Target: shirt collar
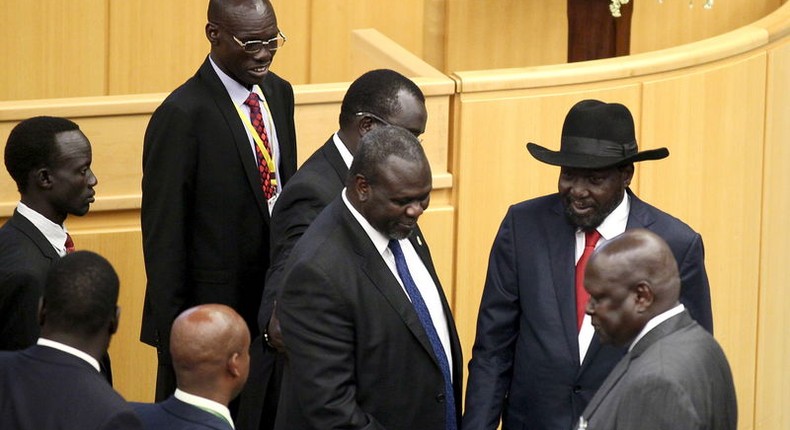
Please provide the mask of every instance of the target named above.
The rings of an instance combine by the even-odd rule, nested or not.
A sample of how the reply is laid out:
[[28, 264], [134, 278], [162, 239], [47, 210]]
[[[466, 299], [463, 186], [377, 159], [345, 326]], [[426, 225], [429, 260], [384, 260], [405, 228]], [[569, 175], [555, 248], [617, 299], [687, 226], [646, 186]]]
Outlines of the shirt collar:
[[37, 341], [37, 345], [53, 348], [77, 357], [87, 362], [99, 372], [101, 372], [100, 366], [98, 360], [83, 351], [68, 345], [59, 342], [44, 338], [39, 338]]
[[333, 141], [344, 162], [346, 166], [349, 170], [353, 160], [353, 156], [344, 143], [340, 138], [337, 132], [333, 135]]
[[602, 238], [607, 241], [625, 232], [627, 225], [628, 218], [630, 210], [630, 197], [627, 192], [624, 192], [624, 197], [618, 205], [604, 220], [596, 229], [600, 233]]
[[183, 402], [204, 410], [210, 413], [221, 416], [223, 418], [229, 423], [232, 428], [235, 428], [229, 409], [224, 405], [212, 400], [199, 396], [191, 394], [176, 388], [174, 395], [174, 397]]
[[28, 220], [44, 235], [47, 240], [61, 257], [66, 255], [65, 243], [67, 236], [67, 232], [64, 226], [55, 223], [20, 201], [17, 207], [17, 211]]
[[649, 332], [660, 324], [676, 315], [682, 313], [685, 309], [684, 305], [680, 303], [672, 308], [660, 314], [655, 316], [648, 321], [641, 331], [634, 340], [629, 347], [628, 351], [630, 352], [638, 342], [640, 340]]
[[344, 203], [369, 237], [377, 250], [382, 256], [387, 249], [388, 249], [389, 241], [388, 237], [377, 230], [366, 220], [362, 214], [357, 211], [347, 198], [346, 193], [347, 188], [344, 188], [341, 194]]
[[[224, 86], [232, 101], [237, 106], [247, 106], [243, 104], [247, 99], [251, 91], [229, 76], [216, 65], [216, 64], [209, 54], [209, 60], [212, 67]], [[253, 87], [252, 91], [257, 93], [259, 97], [263, 100], [264, 96], [260, 87], [256, 83]]]

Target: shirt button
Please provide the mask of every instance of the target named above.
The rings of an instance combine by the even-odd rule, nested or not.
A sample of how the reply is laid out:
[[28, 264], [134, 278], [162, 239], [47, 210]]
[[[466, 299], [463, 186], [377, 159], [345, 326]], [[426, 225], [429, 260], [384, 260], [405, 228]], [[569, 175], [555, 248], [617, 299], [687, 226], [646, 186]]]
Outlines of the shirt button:
[[445, 399], [445, 394], [443, 393], [441, 393], [436, 396], [436, 401], [439, 403], [444, 403]]

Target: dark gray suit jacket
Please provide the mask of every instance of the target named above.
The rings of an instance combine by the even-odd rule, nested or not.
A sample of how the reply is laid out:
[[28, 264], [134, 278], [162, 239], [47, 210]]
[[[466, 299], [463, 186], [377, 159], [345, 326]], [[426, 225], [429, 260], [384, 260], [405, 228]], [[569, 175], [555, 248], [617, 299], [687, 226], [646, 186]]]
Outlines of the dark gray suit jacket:
[[90, 364], [79, 358], [54, 348], [35, 345], [25, 350], [0, 353], [0, 415], [3, 429], [26, 430], [136, 430], [143, 428], [129, 405]]
[[686, 311], [658, 325], [637, 342], [632, 351], [621, 360], [604, 382], [583, 413], [589, 430], [737, 430], [737, 403], [731, 371], [724, 353], [714, 338], [694, 321]]
[[[445, 430], [445, 401], [443, 376], [426, 335], [412, 304], [368, 236], [338, 196], [314, 221], [294, 248], [286, 266], [278, 308], [288, 358], [282, 388], [282, 395], [275, 428], [279, 430], [306, 429], [327, 430], [336, 429]], [[450, 335], [456, 410], [460, 412], [460, 389], [463, 379], [460, 343], [450, 309], [440, 285], [424, 238], [417, 230], [410, 240], [438, 287]]]
[[[567, 221], [559, 194], [552, 194], [516, 204], [510, 208], [502, 223], [493, 245], [478, 318], [476, 338], [470, 363], [462, 430], [495, 430], [502, 415], [503, 430], [551, 430], [571, 428], [597, 389], [624, 353], [624, 349], [600, 344], [598, 336], [594, 336], [583, 363], [579, 362], [578, 338], [575, 308], [575, 227]], [[628, 190], [632, 202], [626, 228], [645, 228], [661, 236], [669, 245], [678, 263], [681, 276], [681, 300], [695, 319], [705, 328], [712, 331], [709, 284], [704, 266], [704, 253], [701, 236], [681, 221], [640, 200]]]
[[144, 430], [232, 430], [231, 425], [223, 419], [211, 413], [171, 396], [167, 400], [157, 403], [150, 404], [140, 403], [132, 403], [133, 407], [143, 424]]
[[27, 348], [35, 343], [40, 331], [37, 316], [38, 303], [41, 296], [48, 271], [60, 257], [47, 239], [30, 221], [15, 210], [12, 217], [0, 229], [0, 350], [15, 350]]

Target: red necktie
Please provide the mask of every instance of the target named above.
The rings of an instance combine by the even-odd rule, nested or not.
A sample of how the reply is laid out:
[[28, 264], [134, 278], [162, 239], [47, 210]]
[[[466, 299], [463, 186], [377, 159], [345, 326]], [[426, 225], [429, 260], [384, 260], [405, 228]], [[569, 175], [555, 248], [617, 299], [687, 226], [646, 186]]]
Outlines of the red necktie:
[[594, 249], [597, 242], [601, 236], [597, 229], [589, 232], [585, 232], [585, 248], [576, 266], [575, 282], [576, 296], [577, 331], [580, 330], [584, 317], [586, 304], [590, 296], [584, 288], [584, 272], [588, 261]]
[[75, 248], [74, 243], [71, 237], [67, 232], [66, 234], [65, 249], [67, 254], [69, 254], [75, 251]]
[[[250, 119], [253, 126], [257, 132], [270, 158], [272, 153], [263, 120], [258, 95], [252, 91], [244, 103], [250, 108]], [[276, 186], [271, 183], [274, 178], [274, 173], [270, 171], [268, 164], [257, 142], [254, 146], [255, 148], [257, 163], [264, 195], [267, 200], [274, 196], [276, 192]]]

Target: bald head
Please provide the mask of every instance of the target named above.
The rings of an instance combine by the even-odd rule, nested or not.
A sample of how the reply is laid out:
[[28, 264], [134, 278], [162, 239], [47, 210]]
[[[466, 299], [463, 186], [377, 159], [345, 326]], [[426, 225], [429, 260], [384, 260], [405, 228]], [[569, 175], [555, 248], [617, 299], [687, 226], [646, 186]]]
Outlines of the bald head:
[[588, 264], [585, 274], [585, 288], [590, 294], [590, 300], [587, 305], [586, 311], [592, 318], [593, 325], [601, 336], [602, 340], [621, 345], [627, 344], [635, 338], [650, 319], [657, 315], [674, 307], [678, 302], [680, 290], [680, 279], [676, 261], [670, 249], [664, 240], [648, 230], [636, 229], [629, 230], [609, 241], [594, 252]]
[[174, 322], [171, 330], [170, 349], [179, 388], [184, 391], [212, 399], [221, 403], [226, 404], [239, 393], [248, 376], [250, 335], [244, 320], [230, 307], [217, 304], [208, 304], [190, 308], [178, 316]]

